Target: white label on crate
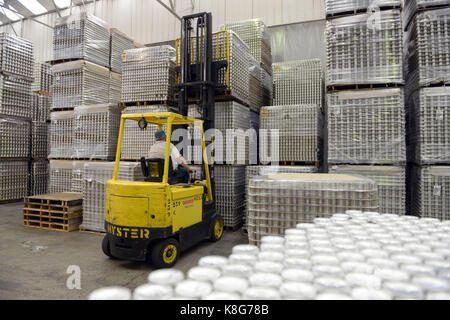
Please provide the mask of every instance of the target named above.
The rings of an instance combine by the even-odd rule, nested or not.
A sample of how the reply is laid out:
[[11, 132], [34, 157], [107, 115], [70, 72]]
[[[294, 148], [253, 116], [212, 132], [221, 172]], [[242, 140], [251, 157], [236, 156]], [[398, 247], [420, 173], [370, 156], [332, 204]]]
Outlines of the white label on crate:
[[441, 196], [441, 191], [442, 187], [439, 185], [435, 185], [433, 191], [433, 195], [436, 196]]

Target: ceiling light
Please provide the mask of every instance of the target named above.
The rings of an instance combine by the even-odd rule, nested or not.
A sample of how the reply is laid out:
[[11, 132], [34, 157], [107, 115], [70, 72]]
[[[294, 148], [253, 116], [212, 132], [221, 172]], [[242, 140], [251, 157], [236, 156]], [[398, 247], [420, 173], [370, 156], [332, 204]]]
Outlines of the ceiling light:
[[18, 0], [22, 5], [34, 14], [36, 15], [45, 13], [46, 12], [47, 12], [46, 8], [39, 2], [36, 0]]

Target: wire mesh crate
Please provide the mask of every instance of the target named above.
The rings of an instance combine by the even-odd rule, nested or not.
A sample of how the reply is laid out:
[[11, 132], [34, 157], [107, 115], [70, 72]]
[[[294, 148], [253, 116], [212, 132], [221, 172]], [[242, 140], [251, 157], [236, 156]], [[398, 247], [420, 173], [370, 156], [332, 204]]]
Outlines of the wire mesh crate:
[[268, 106], [273, 105], [273, 76], [268, 73], [267, 71], [262, 68], [261, 69], [261, 77], [260, 75], [262, 89], [261, 87], [262, 93], [262, 106]]
[[52, 84], [53, 79], [52, 72], [52, 67], [49, 63], [35, 62], [33, 69], [33, 77], [32, 90], [37, 91], [43, 93], [50, 93], [50, 88]]
[[36, 159], [37, 158], [41, 159], [42, 158], [47, 158], [49, 153], [49, 146], [48, 139], [49, 131], [48, 129], [49, 125], [45, 122], [41, 122], [33, 121], [31, 125], [32, 129], [31, 144], [31, 157]]
[[31, 118], [31, 80], [24, 78], [11, 75], [1, 74], [0, 77], [0, 114], [22, 117]]
[[[248, 47], [234, 31], [222, 31], [213, 34], [212, 45], [212, 61], [227, 61], [228, 65], [226, 69], [224, 68], [220, 69], [218, 75], [218, 84], [225, 90], [229, 90], [229, 92], [224, 92], [224, 95], [230, 95], [248, 105], [249, 96], [250, 56], [250, 52]], [[192, 52], [191, 62], [194, 63], [198, 61], [196, 43], [196, 38], [194, 37], [191, 44]], [[176, 39], [176, 65], [180, 66], [181, 43], [181, 39]]]
[[312, 223], [315, 218], [329, 218], [336, 213], [342, 213], [348, 210], [374, 211], [378, 210], [378, 200], [376, 183], [370, 179], [354, 176], [326, 174], [286, 174], [260, 176], [250, 179], [248, 190], [248, 233], [250, 244], [259, 244], [261, 237], [269, 235], [284, 235], [286, 229], [293, 228], [300, 223]]
[[120, 103], [121, 99], [122, 81], [122, 77], [120, 74], [111, 72], [110, 76], [109, 97], [109, 103], [113, 103], [117, 104]]
[[28, 161], [0, 161], [0, 201], [15, 200], [23, 198], [28, 194]]
[[396, 88], [392, 89], [372, 90], [353, 90], [331, 93], [327, 94], [328, 104], [328, 162], [335, 164], [385, 164], [404, 163], [406, 159], [405, 124], [405, 118], [403, 89]]
[[419, 164], [427, 164], [450, 163], [450, 87], [437, 87], [435, 88], [422, 88], [414, 92], [409, 101], [409, 122], [410, 126], [408, 135], [410, 146], [408, 150], [409, 154], [409, 160]]
[[252, 57], [250, 57], [250, 65], [249, 69], [250, 73], [249, 84], [249, 100], [248, 98], [250, 108], [252, 111], [259, 112], [260, 107], [264, 105], [263, 85], [261, 81], [262, 80], [261, 73], [261, 68], [258, 62]]
[[109, 95], [110, 73], [108, 69], [84, 60], [69, 62], [58, 64], [53, 66], [54, 79], [52, 89], [52, 105], [51, 109], [57, 109], [72, 108], [83, 105], [108, 103], [109, 99]]
[[45, 95], [40, 95], [36, 93], [32, 93], [31, 96], [31, 115], [32, 121], [45, 122], [49, 120], [50, 114], [50, 100], [49, 96]]
[[412, 214], [424, 218], [424, 217], [437, 218], [443, 220], [450, 220], [450, 214], [448, 209], [450, 205], [450, 166], [411, 166], [411, 176], [410, 185], [412, 189], [411, 206]]
[[103, 104], [101, 105], [93, 105], [76, 107], [74, 113], [75, 118], [74, 122], [73, 139], [74, 150], [73, 157], [77, 159], [83, 159], [114, 160], [116, 154], [120, 123], [121, 113], [119, 107], [113, 104]]
[[30, 158], [30, 147], [29, 142], [30, 132], [30, 123], [26, 121], [16, 118], [5, 116], [0, 115], [0, 158]]
[[[83, 165], [83, 221], [80, 227], [80, 229], [104, 232], [105, 216], [105, 206], [106, 184], [107, 181], [112, 179], [115, 163], [113, 162], [90, 162]], [[140, 163], [120, 162], [118, 179], [124, 181], [144, 181], [141, 170]]]
[[173, 86], [176, 80], [175, 71], [175, 51], [173, 47], [166, 45], [161, 46], [126, 50], [123, 55], [122, 76], [122, 102], [157, 101], [174, 101], [174, 96]]
[[[403, 83], [402, 67], [403, 43], [403, 31], [400, 10], [379, 11], [375, 20], [368, 14], [362, 14], [330, 20], [327, 21], [326, 33], [327, 49], [327, 85], [354, 84], [399, 83]], [[373, 20], [374, 24], [367, 23]]]
[[2, 72], [12, 73], [12, 74], [25, 77], [31, 80], [33, 71], [33, 44], [28, 40], [8, 33], [2, 32], [0, 35], [0, 67]]
[[309, 60], [304, 60], [276, 63], [273, 66], [274, 73], [273, 77], [274, 95], [273, 101], [274, 105], [310, 104], [322, 105], [323, 99], [323, 73], [321, 59], [311, 59]]
[[246, 44], [249, 47], [250, 53], [265, 70], [270, 73], [272, 72], [272, 63], [271, 40], [270, 31], [261, 19], [251, 19], [223, 25], [220, 26], [220, 30], [226, 30], [235, 32]]
[[72, 158], [74, 151], [73, 140], [75, 120], [75, 116], [74, 111], [61, 111], [57, 112], [52, 112], [50, 115], [51, 118], [49, 138], [50, 142], [50, 147], [49, 158]]
[[55, 24], [53, 40], [53, 51], [55, 60], [83, 59], [100, 65], [105, 67], [109, 67], [110, 53], [110, 33], [108, 24], [96, 17], [84, 12], [80, 12], [82, 13], [58, 18]]
[[46, 160], [33, 160], [31, 164], [30, 181], [30, 196], [36, 195], [40, 195], [48, 193], [47, 192], [49, 176], [49, 162]]
[[408, 46], [405, 51], [405, 60], [408, 61], [406, 73], [406, 78], [412, 91], [420, 86], [428, 86], [433, 84], [450, 83], [450, 47], [448, 41], [448, 35], [450, 27], [450, 8], [419, 12], [407, 29], [406, 42]]
[[404, 2], [402, 13], [403, 13], [403, 20], [405, 27], [408, 27], [412, 19], [417, 12], [429, 9], [429, 10], [437, 8], [444, 7], [450, 5], [450, 0], [408, 0]]
[[[155, 125], [149, 124], [145, 130], [140, 129], [136, 121], [126, 121], [125, 124], [122, 144], [121, 155], [121, 160], [137, 160], [144, 156], [147, 157], [151, 147], [155, 143], [155, 139], [154, 135], [157, 130], [157, 126]], [[166, 106], [160, 105], [158, 106], [145, 106], [126, 107], [126, 113], [145, 113], [168, 112], [169, 108]]]
[[330, 173], [341, 174], [347, 174], [363, 176], [369, 178], [377, 183], [379, 204], [379, 212], [382, 213], [402, 215], [406, 215], [406, 172], [405, 167], [397, 166], [380, 166], [336, 165], [330, 166]]
[[64, 192], [83, 192], [83, 167], [85, 163], [89, 163], [86, 161], [58, 160], [50, 160], [49, 171], [49, 180], [48, 191], [49, 193]]
[[371, 0], [326, 0], [326, 12], [327, 16], [332, 16], [341, 13], [352, 14], [356, 12], [360, 12], [365, 9], [372, 8], [395, 7], [400, 8], [402, 4], [400, 0], [379, 0], [375, 1]]
[[224, 226], [234, 228], [242, 224], [244, 215], [245, 189], [245, 166], [226, 166], [220, 165], [214, 167], [216, 203], [216, 210], [222, 217], [224, 221]]
[[111, 71], [117, 73], [122, 74], [122, 54], [127, 50], [134, 49], [135, 47], [134, 41], [127, 36], [115, 28], [111, 28], [111, 59], [110, 63], [111, 67]]
[[[260, 117], [260, 128], [266, 130], [267, 135], [260, 134], [260, 148], [264, 151], [259, 161], [266, 162], [273, 160], [275, 156], [279, 161], [306, 162], [316, 162], [320, 160], [320, 156], [322, 145], [322, 137], [323, 115], [320, 105], [288, 105], [284, 106], [278, 106], [262, 107]], [[272, 131], [278, 131], [278, 140], [272, 140]], [[278, 150], [278, 158], [276, 154]]]

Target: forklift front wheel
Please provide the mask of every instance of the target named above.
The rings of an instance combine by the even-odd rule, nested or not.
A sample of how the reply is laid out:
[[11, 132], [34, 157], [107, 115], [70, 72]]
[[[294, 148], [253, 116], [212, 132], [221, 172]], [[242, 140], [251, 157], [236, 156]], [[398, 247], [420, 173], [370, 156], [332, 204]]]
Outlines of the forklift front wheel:
[[110, 258], [114, 258], [111, 254], [110, 250], [110, 246], [109, 241], [107, 236], [105, 236], [102, 241], [102, 249], [104, 254]]
[[169, 268], [176, 264], [179, 254], [179, 244], [177, 240], [173, 238], [168, 238], [163, 240], [159, 241], [152, 246], [151, 251], [151, 261], [154, 267], [159, 268]]
[[224, 224], [223, 219], [220, 217], [218, 217], [213, 220], [211, 234], [210, 240], [213, 242], [217, 242], [217, 241], [221, 240], [222, 236], [223, 236]]

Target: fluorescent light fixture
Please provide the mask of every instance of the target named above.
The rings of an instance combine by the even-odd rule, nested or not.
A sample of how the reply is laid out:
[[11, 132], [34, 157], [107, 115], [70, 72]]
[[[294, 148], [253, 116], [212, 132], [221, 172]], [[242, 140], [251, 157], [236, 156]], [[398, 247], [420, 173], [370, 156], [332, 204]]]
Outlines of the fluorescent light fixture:
[[22, 5], [36, 15], [45, 13], [46, 12], [47, 12], [46, 8], [40, 3], [36, 0], [18, 0]]
[[55, 5], [59, 8], [66, 8], [70, 6], [71, 2], [71, 0], [54, 0]]

